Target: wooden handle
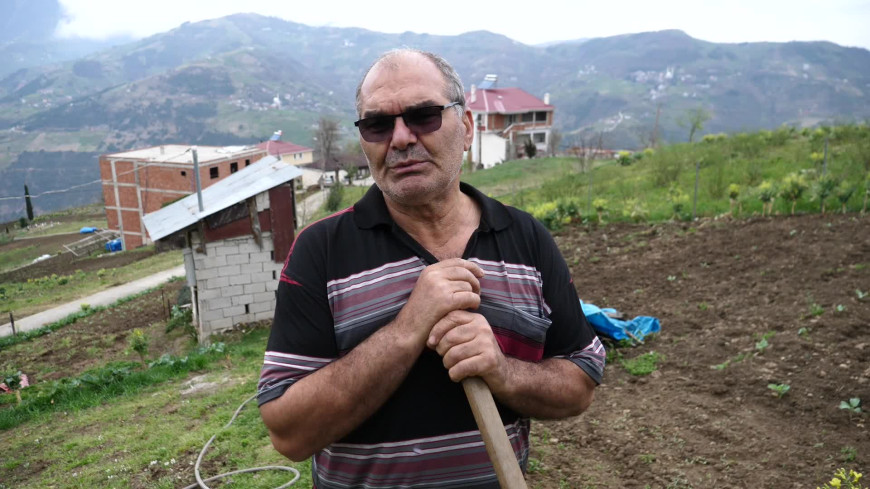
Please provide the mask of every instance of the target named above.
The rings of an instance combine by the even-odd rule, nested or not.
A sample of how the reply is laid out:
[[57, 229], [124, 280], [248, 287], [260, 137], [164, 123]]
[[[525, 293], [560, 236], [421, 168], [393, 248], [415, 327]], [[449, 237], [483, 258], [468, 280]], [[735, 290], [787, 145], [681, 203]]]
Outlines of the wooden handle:
[[470, 377], [461, 381], [473, 412], [474, 417], [482, 436], [488, 454], [492, 462], [500, 485], [502, 489], [528, 489], [515, 454], [512, 448], [492, 395], [486, 383], [480, 377]]

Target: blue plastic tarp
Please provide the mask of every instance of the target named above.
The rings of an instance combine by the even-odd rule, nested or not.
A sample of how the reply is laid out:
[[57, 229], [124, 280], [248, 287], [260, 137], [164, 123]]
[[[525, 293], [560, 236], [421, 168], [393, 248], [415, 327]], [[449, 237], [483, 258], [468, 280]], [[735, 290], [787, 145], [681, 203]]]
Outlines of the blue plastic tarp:
[[80, 234], [88, 234], [95, 233], [97, 230], [97, 228], [93, 227], [82, 227], [80, 231]]
[[600, 308], [592, 304], [586, 303], [580, 301], [585, 316], [597, 334], [616, 340], [643, 341], [644, 337], [652, 333], [660, 332], [660, 322], [656, 317], [638, 316], [631, 320], [622, 320], [611, 317], [607, 314], [617, 314], [617, 310], [610, 308]]

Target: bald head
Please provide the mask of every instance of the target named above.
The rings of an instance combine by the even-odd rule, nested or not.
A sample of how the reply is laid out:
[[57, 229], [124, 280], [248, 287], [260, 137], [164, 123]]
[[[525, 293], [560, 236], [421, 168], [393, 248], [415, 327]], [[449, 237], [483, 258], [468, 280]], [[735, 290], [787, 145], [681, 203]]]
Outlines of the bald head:
[[[371, 72], [376, 69], [392, 70], [393, 71], [401, 69], [405, 64], [400, 61], [419, 57], [421, 61], [428, 62], [435, 66], [441, 74], [444, 82], [444, 96], [450, 101], [459, 101], [463, 108], [465, 104], [464, 90], [461, 80], [451, 65], [441, 57], [433, 53], [409, 48], [390, 50], [378, 57], [366, 71], [359, 84], [356, 91], [356, 107], [358, 115], [361, 115], [363, 85]], [[456, 109], [462, 110], [461, 106]]]

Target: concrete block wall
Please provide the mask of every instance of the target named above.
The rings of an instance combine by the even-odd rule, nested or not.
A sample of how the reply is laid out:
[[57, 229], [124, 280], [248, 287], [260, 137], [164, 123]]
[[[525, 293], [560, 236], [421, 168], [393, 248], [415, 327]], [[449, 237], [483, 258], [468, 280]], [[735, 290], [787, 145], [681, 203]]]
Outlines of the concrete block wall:
[[[206, 243], [206, 254], [192, 252], [198, 296], [200, 342], [207, 342], [210, 335], [230, 328], [237, 324], [272, 319], [275, 307], [275, 293], [283, 263], [283, 257], [276, 262], [271, 254], [274, 250], [271, 233], [263, 233], [263, 245], [261, 250], [251, 235]], [[193, 243], [194, 249], [200, 244]]]

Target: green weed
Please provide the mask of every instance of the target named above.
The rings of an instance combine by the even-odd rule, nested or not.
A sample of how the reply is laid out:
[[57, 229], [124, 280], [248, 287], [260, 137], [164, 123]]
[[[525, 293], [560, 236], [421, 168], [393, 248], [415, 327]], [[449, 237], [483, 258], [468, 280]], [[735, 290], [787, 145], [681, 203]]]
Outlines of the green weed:
[[658, 364], [664, 360], [663, 356], [656, 352], [652, 351], [641, 355], [632, 359], [620, 359], [619, 362], [628, 373], [635, 376], [646, 376], [657, 370]]

